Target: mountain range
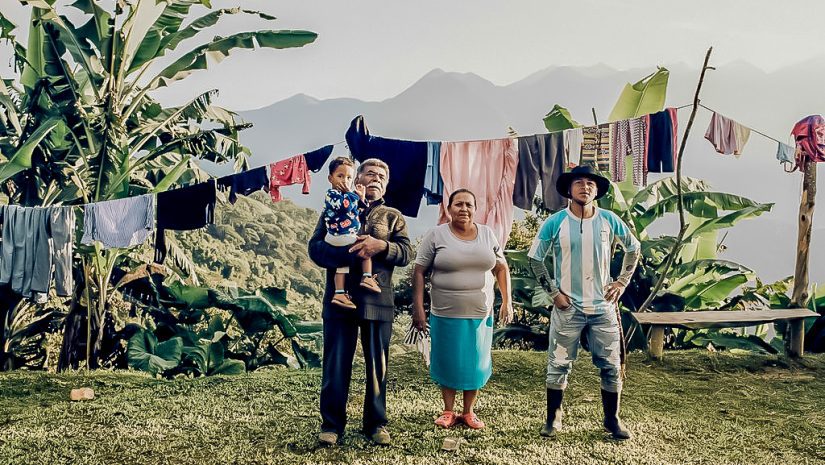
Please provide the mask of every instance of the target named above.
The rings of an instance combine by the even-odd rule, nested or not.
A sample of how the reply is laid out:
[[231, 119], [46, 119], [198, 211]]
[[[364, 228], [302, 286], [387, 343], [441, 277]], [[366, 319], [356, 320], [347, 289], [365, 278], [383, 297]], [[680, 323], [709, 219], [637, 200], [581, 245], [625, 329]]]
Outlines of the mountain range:
[[[346, 97], [320, 100], [302, 93], [256, 110], [241, 112], [241, 116], [255, 126], [243, 133], [242, 142], [252, 149], [251, 166], [258, 166], [340, 141], [354, 116], [363, 115], [372, 134], [392, 138], [416, 140], [467, 140], [505, 137], [510, 126], [520, 134], [545, 133], [542, 118], [556, 103], [568, 108], [575, 119], [584, 124], [592, 124], [594, 116], [604, 122], [625, 83], [636, 82], [656, 69], [616, 70], [603, 65], [587, 67], [552, 66], [508, 85], [497, 85], [475, 74], [432, 70], [401, 93], [381, 101], [364, 101]], [[770, 281], [792, 275], [794, 270], [801, 177], [799, 173], [786, 174], [775, 157], [777, 142], [753, 132], [741, 158], [719, 155], [703, 137], [711, 113], [701, 108], [688, 138], [683, 163], [684, 175], [706, 180], [718, 191], [741, 195], [759, 202], [775, 202], [772, 212], [742, 223], [733, 228], [725, 241], [727, 249], [722, 257], [754, 268], [763, 280]], [[733, 62], [708, 72], [700, 94], [704, 105], [788, 144], [790, 127], [805, 115], [821, 113], [825, 107], [825, 93], [815, 91], [825, 67], [825, 57], [768, 73], [745, 62]], [[700, 70], [679, 63], [666, 66], [671, 72], [667, 101], [668, 107], [691, 104]], [[825, 212], [815, 216], [810, 266], [812, 282], [825, 282]], [[282, 191], [298, 205], [319, 210], [327, 183], [325, 170], [313, 176], [311, 194], [302, 196], [297, 185]], [[416, 237], [437, 223], [437, 208], [422, 206], [418, 217], [409, 221], [411, 236]], [[689, 119], [690, 107], [679, 111], [680, 135]], [[345, 143], [336, 144], [334, 155], [348, 155]], [[230, 168], [221, 166], [208, 168], [216, 174], [226, 174]], [[651, 174], [651, 182], [659, 178]]]

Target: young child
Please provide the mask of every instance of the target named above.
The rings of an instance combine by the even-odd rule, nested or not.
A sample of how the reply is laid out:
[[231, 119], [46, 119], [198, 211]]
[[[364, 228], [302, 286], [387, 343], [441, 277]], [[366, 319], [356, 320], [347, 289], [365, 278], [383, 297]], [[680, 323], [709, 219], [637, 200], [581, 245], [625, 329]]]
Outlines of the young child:
[[[350, 158], [338, 157], [330, 162], [328, 179], [332, 187], [326, 193], [324, 213], [324, 219], [327, 232], [324, 241], [336, 247], [349, 246], [356, 242], [360, 227], [358, 201], [364, 197], [365, 187], [359, 183], [355, 187], [355, 191], [350, 191], [355, 172], [354, 162]], [[350, 272], [348, 267], [337, 268], [334, 278], [335, 294], [330, 303], [349, 309], [356, 309], [355, 305], [345, 291], [345, 285], [346, 275]], [[371, 259], [367, 258], [362, 261], [362, 268], [363, 274], [360, 282], [360, 286], [372, 292], [380, 293], [381, 289], [372, 273], [372, 266]]]

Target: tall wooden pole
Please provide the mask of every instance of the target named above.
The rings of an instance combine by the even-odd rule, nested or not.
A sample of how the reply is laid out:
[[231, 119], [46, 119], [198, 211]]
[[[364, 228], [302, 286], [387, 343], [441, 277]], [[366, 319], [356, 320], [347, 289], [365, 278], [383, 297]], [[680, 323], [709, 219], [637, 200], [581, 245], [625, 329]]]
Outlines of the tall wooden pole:
[[[791, 305], [797, 307], [805, 307], [809, 299], [809, 280], [808, 276], [810, 243], [812, 228], [812, 223], [815, 204], [816, 190], [816, 174], [817, 164], [806, 157], [804, 164], [803, 182], [798, 221], [798, 233], [797, 252]], [[802, 356], [802, 347], [788, 347], [791, 356]]]

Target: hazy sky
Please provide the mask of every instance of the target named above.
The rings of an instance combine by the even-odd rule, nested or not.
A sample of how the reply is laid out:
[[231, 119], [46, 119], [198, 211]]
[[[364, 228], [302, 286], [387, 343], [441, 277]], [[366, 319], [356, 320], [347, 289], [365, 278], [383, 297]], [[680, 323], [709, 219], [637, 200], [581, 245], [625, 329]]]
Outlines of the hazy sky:
[[[747, 61], [768, 71], [825, 53], [821, 46], [825, 41], [825, 2], [819, 0], [784, 2], [761, 0], [647, 0], [507, 1], [475, 0], [471, 2], [440, 1], [361, 0], [339, 1], [212, 0], [215, 7], [241, 6], [277, 15], [280, 20], [270, 25], [255, 19], [237, 17], [226, 19], [208, 34], [222, 34], [262, 27], [311, 30], [320, 34], [317, 42], [301, 49], [238, 53], [206, 72], [200, 72], [185, 80], [186, 84], [162, 93], [162, 98], [182, 99], [209, 88], [219, 88], [223, 105], [239, 110], [262, 107], [300, 92], [320, 98], [345, 97], [379, 100], [396, 95], [432, 68], [474, 72], [497, 84], [506, 84], [553, 65], [590, 65], [603, 63], [619, 69], [683, 61], [697, 67], [709, 45], [714, 45], [714, 62], [719, 65], [736, 60]], [[13, 0], [1, 0], [0, 10], [21, 25], [26, 21], [27, 9]], [[7, 63], [7, 55], [0, 55], [0, 62]]]

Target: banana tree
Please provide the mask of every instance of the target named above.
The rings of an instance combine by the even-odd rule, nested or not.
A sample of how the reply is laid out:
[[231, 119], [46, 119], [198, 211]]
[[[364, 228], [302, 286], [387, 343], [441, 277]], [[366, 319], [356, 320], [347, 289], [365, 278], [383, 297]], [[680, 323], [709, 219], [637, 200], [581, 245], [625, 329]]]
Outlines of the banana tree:
[[[52, 0], [18, 0], [32, 9], [27, 47], [15, 41], [9, 21], [0, 14], [0, 28], [23, 68], [17, 80], [2, 81], [0, 92], [0, 188], [13, 203], [29, 206], [74, 205], [166, 190], [180, 182], [205, 178], [195, 162], [199, 159], [220, 163], [233, 162], [236, 169], [245, 168], [249, 151], [239, 141], [239, 132], [248, 127], [236, 114], [213, 104], [217, 91], [202, 93], [180, 106], [167, 107], [152, 97], [153, 90], [171, 85], [240, 49], [300, 47], [315, 41], [316, 33], [298, 30], [261, 30], [241, 32], [204, 41], [201, 34], [229, 15], [253, 16], [268, 24], [276, 18], [260, 12], [238, 8], [212, 9], [209, 0], [119, 0], [115, 2], [77, 0], [69, 6], [75, 10], [69, 15]], [[94, 368], [105, 355], [101, 353], [113, 269], [122, 264], [125, 250], [96, 247], [78, 247], [76, 276], [83, 276], [75, 291], [74, 305], [70, 319], [88, 318], [86, 363]], [[65, 333], [64, 349], [80, 345], [80, 332]], [[79, 360], [62, 356], [60, 369], [78, 365]]]

